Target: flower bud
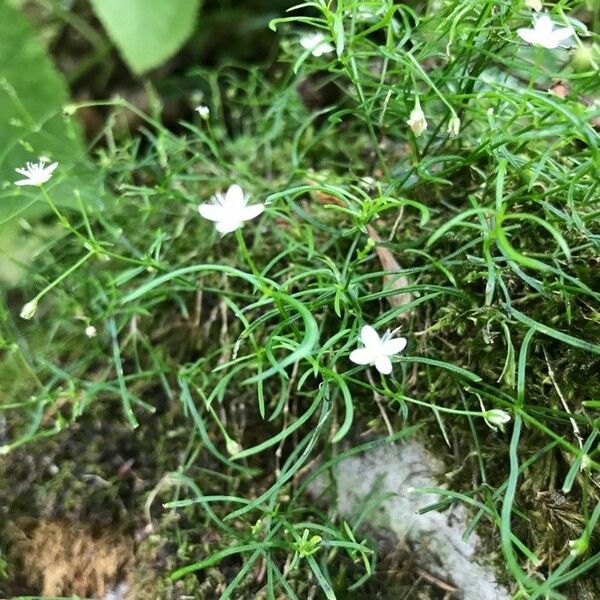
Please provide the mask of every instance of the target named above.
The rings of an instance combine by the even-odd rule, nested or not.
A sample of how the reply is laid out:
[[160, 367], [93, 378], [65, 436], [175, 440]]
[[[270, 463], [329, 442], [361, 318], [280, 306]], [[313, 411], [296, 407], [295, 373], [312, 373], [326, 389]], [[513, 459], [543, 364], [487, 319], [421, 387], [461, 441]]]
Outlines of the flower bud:
[[20, 313], [20, 317], [26, 320], [30, 320], [36, 313], [38, 305], [37, 299], [34, 299], [23, 306]]
[[88, 338], [92, 338], [96, 336], [97, 332], [96, 328], [92, 325], [88, 325], [85, 329], [85, 334]]
[[414, 109], [411, 111], [409, 120], [407, 122], [410, 128], [416, 137], [420, 137], [425, 130], [427, 129], [428, 125], [424, 114], [421, 108], [419, 100], [417, 96]]
[[455, 114], [450, 118], [448, 126], [447, 132], [451, 138], [455, 138], [459, 135], [461, 124], [459, 117]]
[[542, 0], [525, 0], [525, 5], [529, 8], [535, 11], [539, 12], [543, 10], [543, 7]]
[[572, 60], [573, 69], [577, 72], [584, 72], [593, 69], [596, 62], [597, 55], [595, 57], [594, 47], [588, 44], [580, 44], [574, 54]]
[[589, 545], [589, 541], [583, 537], [576, 540], [569, 541], [570, 553], [573, 556], [577, 557], [582, 555], [586, 553], [588, 549]]
[[204, 105], [199, 105], [194, 109], [199, 115], [203, 120], [208, 120], [210, 114], [210, 110], [208, 106]]
[[226, 447], [227, 451], [230, 456], [233, 456], [241, 452], [242, 448], [240, 444], [230, 438], [226, 438]]
[[511, 416], [505, 411], [498, 409], [491, 409], [493, 410], [486, 411], [483, 415], [486, 420], [492, 427], [496, 426], [501, 428], [499, 429], [503, 429], [503, 426], [511, 420]]

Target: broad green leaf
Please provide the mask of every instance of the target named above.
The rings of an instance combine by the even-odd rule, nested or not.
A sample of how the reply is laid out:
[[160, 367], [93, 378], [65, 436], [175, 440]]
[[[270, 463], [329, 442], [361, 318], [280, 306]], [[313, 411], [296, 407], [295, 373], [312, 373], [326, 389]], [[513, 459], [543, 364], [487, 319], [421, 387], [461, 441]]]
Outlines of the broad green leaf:
[[76, 190], [85, 199], [96, 198], [95, 188], [90, 181], [91, 172], [86, 162], [86, 153], [79, 126], [62, 111], [69, 98], [67, 86], [48, 57], [33, 27], [21, 13], [4, 0], [0, 0], [0, 278], [14, 283], [20, 270], [14, 261], [28, 263], [35, 252], [35, 247], [43, 242], [44, 235], [26, 231], [18, 225], [17, 217], [25, 217], [30, 220], [49, 211], [36, 187], [17, 188], [12, 182], [22, 178], [13, 170], [29, 161], [37, 161], [38, 157], [45, 156], [60, 163], [48, 187], [56, 203], [63, 206], [74, 204]]
[[90, 0], [94, 10], [126, 62], [134, 72], [140, 74], [161, 64], [178, 50], [194, 30], [196, 24], [200, 0]]

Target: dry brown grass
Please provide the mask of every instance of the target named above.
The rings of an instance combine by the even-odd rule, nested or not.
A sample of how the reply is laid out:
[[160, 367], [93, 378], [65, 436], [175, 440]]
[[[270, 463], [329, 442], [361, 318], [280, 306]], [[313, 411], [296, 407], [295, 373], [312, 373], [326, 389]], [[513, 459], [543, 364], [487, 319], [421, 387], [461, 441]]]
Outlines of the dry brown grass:
[[110, 589], [123, 582], [131, 586], [133, 578], [134, 554], [132, 540], [113, 531], [94, 532], [91, 527], [71, 524], [66, 521], [24, 519], [18, 522], [8, 524], [7, 531], [11, 557], [20, 568], [20, 578], [25, 586], [34, 593], [46, 596], [61, 596], [76, 595], [87, 598], [103, 598]]

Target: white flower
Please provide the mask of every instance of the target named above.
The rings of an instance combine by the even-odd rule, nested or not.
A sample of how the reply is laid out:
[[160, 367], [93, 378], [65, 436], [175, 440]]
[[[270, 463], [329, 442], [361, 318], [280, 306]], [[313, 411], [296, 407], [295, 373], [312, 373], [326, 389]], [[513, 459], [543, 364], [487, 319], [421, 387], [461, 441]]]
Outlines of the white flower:
[[366, 325], [361, 328], [360, 339], [365, 347], [354, 350], [350, 355], [350, 360], [355, 363], [361, 365], [374, 365], [379, 372], [386, 375], [391, 373], [392, 369], [392, 365], [390, 357], [403, 351], [407, 344], [407, 339], [402, 337], [398, 338], [392, 338], [388, 330], [381, 338], [372, 326]]
[[496, 426], [503, 430], [503, 426], [511, 420], [511, 416], [505, 411], [498, 409], [493, 409], [484, 412], [483, 415], [485, 419], [488, 423], [492, 429], [496, 430]]
[[34, 299], [23, 306], [20, 313], [20, 317], [26, 320], [30, 320], [35, 314], [37, 310], [38, 304], [38, 300]]
[[545, 14], [538, 17], [534, 17], [533, 29], [523, 28], [519, 28], [516, 33], [527, 43], [543, 47], [549, 49], [557, 48], [560, 44], [574, 34], [574, 30], [570, 27], [554, 29], [554, 23], [549, 15]]
[[88, 338], [92, 338], [96, 336], [97, 332], [96, 328], [92, 325], [88, 325], [85, 329], [85, 334]]
[[58, 161], [46, 166], [45, 165], [46, 160], [41, 159], [36, 163], [27, 162], [25, 168], [18, 168], [14, 170], [18, 173], [27, 178], [14, 182], [18, 186], [24, 186], [26, 185], [39, 186], [47, 182], [51, 177], [58, 165]]
[[225, 234], [234, 231], [242, 226], [244, 221], [250, 220], [261, 214], [265, 208], [264, 204], [258, 204], [248, 205], [248, 197], [239, 185], [235, 184], [230, 186], [225, 195], [219, 192], [213, 196], [210, 203], [203, 203], [198, 208], [200, 215], [206, 219], [216, 222], [216, 228], [220, 233]]
[[210, 114], [210, 110], [208, 106], [204, 105], [199, 105], [194, 109], [204, 121], [208, 119]]
[[450, 118], [447, 130], [448, 133], [451, 138], [456, 138], [459, 134], [461, 125], [461, 121], [457, 115], [454, 115]]
[[410, 112], [410, 117], [407, 123], [413, 132], [416, 137], [418, 137], [427, 129], [428, 125], [424, 114], [421, 108], [419, 99], [417, 97], [414, 109]]
[[335, 49], [333, 45], [325, 41], [325, 37], [323, 33], [316, 31], [318, 32], [308, 33], [300, 38], [300, 43], [304, 49], [311, 50], [312, 56], [319, 57], [325, 54], [333, 52]]

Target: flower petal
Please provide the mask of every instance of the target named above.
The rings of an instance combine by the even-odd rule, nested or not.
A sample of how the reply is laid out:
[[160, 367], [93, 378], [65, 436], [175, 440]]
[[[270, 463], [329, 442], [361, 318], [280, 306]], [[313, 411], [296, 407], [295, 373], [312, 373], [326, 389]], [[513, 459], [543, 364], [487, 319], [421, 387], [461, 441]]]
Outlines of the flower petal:
[[246, 205], [247, 199], [241, 186], [237, 184], [232, 184], [228, 189], [225, 196], [225, 204], [233, 209], [242, 208]]
[[55, 162], [46, 167], [44, 167], [44, 170], [48, 176], [50, 176], [58, 166], [60, 164], [57, 162]]
[[545, 14], [535, 20], [534, 28], [540, 39], [544, 37], [552, 34], [553, 29], [554, 25], [552, 20], [550, 16]]
[[552, 39], [559, 43], [564, 41], [573, 35], [574, 35], [574, 30], [570, 27], [565, 28], [561, 28], [556, 30], [552, 32]]
[[240, 211], [239, 219], [245, 221], [250, 220], [256, 217], [262, 213], [265, 209], [265, 204], [254, 204], [245, 206], [241, 212]]
[[380, 337], [372, 326], [364, 325], [361, 330], [360, 338], [365, 347], [371, 349], [376, 349], [380, 348], [381, 342]]
[[378, 371], [382, 374], [387, 375], [392, 372], [392, 364], [390, 360], [387, 356], [381, 355], [376, 358], [375, 362], [375, 366]]
[[232, 232], [239, 228], [243, 225], [243, 222], [236, 218], [237, 219], [230, 219], [219, 221], [216, 225], [216, 230], [220, 233], [224, 234]]
[[373, 358], [372, 354], [364, 348], [360, 348], [351, 352], [349, 358], [351, 362], [361, 365], [365, 365], [371, 363]]
[[517, 31], [518, 36], [522, 38], [527, 43], [536, 45], [540, 43], [540, 39], [538, 34], [535, 30], [531, 29], [523, 28], [519, 28]]
[[33, 185], [37, 185], [34, 183], [29, 179], [24, 179], [22, 180], [21, 180], [14, 182], [14, 185], [20, 186]]
[[206, 219], [217, 222], [222, 221], [226, 218], [227, 213], [223, 207], [217, 204], [209, 203], [206, 203], [199, 205], [198, 210], [200, 215]]
[[391, 356], [399, 353], [403, 351], [407, 344], [408, 340], [402, 336], [398, 338], [392, 338], [387, 340], [383, 342], [382, 347], [383, 353], [387, 356]]

